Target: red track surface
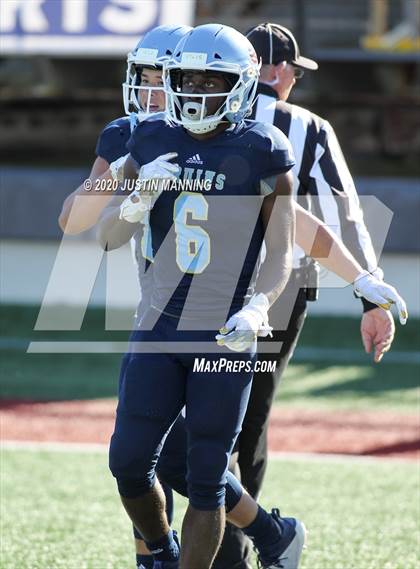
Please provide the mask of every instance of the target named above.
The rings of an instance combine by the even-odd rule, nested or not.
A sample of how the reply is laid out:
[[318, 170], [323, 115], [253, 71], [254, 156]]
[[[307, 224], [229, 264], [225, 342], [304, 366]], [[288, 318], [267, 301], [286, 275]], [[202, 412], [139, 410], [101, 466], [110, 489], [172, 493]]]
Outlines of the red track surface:
[[[420, 416], [386, 412], [360, 412], [338, 411], [288, 410], [276, 408], [272, 412], [269, 435], [269, 448], [274, 451], [297, 452], [333, 453], [395, 457], [415, 459], [420, 457]], [[1, 439], [21, 441], [54, 441], [87, 443], [108, 443], [113, 427], [115, 402], [108, 400], [91, 400], [87, 401], [34, 402], [8, 401], [0, 401]]]

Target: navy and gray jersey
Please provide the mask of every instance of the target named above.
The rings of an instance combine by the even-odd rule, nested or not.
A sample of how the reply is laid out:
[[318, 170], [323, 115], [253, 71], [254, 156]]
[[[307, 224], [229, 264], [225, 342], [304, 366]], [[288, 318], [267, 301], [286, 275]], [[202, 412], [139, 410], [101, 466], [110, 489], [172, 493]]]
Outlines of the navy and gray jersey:
[[179, 165], [177, 182], [162, 192], [150, 213], [149, 222], [152, 249], [154, 254], [152, 305], [170, 314], [193, 318], [212, 313], [223, 319], [229, 311], [238, 310], [253, 289], [263, 240], [263, 229], [260, 213], [263, 198], [261, 189], [273, 184], [274, 177], [291, 169], [294, 161], [290, 145], [286, 138], [276, 127], [251, 121], [244, 121], [211, 138], [196, 141], [183, 127], [170, 125], [162, 114], [141, 122], [135, 129], [127, 146], [136, 162], [141, 166], [166, 153], [175, 151], [179, 154], [174, 161]]
[[[96, 155], [106, 160], [109, 164], [122, 156], [128, 154], [127, 143], [130, 138], [132, 129], [130, 117], [124, 116], [109, 123], [103, 130], [98, 138], [95, 151]], [[150, 297], [151, 275], [151, 268], [147, 262], [147, 272], [144, 271], [144, 261], [141, 244], [142, 230], [134, 235], [132, 242], [133, 255], [138, 269], [139, 283], [141, 290], [142, 303], [147, 305]]]
[[[287, 136], [292, 146], [296, 162], [292, 170], [294, 181], [294, 197], [300, 197], [299, 202], [321, 219], [339, 236], [364, 269], [373, 270], [377, 267], [376, 257], [368, 231], [365, 225], [356, 189], [334, 131], [328, 122], [304, 108], [278, 100], [276, 92], [270, 87], [261, 83], [258, 87], [258, 97], [253, 109], [253, 119], [275, 125]], [[295, 245], [294, 266], [298, 268], [300, 259], [305, 256], [303, 250]], [[311, 195], [320, 198], [311, 201]]]

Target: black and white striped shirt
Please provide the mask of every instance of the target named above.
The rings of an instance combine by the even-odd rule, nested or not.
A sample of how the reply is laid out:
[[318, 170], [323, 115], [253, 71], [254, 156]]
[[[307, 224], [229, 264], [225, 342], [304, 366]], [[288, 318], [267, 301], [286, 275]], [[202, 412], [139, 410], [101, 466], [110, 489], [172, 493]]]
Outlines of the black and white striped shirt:
[[[376, 257], [369, 234], [363, 219], [363, 214], [355, 186], [334, 131], [328, 122], [304, 108], [278, 100], [276, 92], [269, 86], [259, 83], [257, 99], [253, 109], [253, 118], [258, 121], [271, 123], [278, 127], [288, 138], [292, 146], [296, 163], [292, 171], [294, 179], [293, 190], [295, 198], [299, 198], [299, 202], [310, 210], [327, 224], [342, 240], [363, 268], [372, 271], [377, 268]], [[294, 267], [298, 267], [300, 259], [306, 255], [296, 244], [294, 254]]]

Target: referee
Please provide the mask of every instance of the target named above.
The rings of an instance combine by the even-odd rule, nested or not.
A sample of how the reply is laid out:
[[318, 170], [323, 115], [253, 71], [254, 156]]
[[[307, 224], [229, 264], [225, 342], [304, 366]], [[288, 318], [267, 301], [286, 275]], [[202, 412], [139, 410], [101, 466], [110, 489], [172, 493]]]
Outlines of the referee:
[[[309, 208], [335, 231], [362, 266], [380, 278], [382, 272], [378, 267], [370, 237], [364, 222], [355, 186], [333, 129], [327, 121], [301, 107], [286, 102], [295, 83], [308, 70], [314, 71], [319, 67], [315, 61], [301, 56], [296, 40], [290, 30], [273, 23], [263, 23], [253, 28], [246, 34], [262, 61], [258, 97], [253, 111], [255, 120], [274, 124], [290, 139], [297, 164], [293, 167], [295, 197], [303, 205]], [[234, 456], [239, 465], [242, 484], [255, 499], [260, 493], [267, 464], [267, 431], [269, 415], [276, 389], [293, 353], [305, 320], [307, 301], [317, 298], [317, 266], [296, 246], [292, 275], [284, 292], [270, 311], [270, 324], [275, 328], [271, 341], [283, 343], [279, 353], [260, 353], [259, 359], [278, 361], [275, 373], [259, 372], [254, 374], [253, 386], [246, 414]], [[366, 353], [374, 347], [374, 361], [378, 363], [391, 345], [395, 329], [392, 315], [362, 298], [361, 334]], [[250, 544], [242, 533], [227, 524], [223, 543], [212, 569], [249, 569]]]

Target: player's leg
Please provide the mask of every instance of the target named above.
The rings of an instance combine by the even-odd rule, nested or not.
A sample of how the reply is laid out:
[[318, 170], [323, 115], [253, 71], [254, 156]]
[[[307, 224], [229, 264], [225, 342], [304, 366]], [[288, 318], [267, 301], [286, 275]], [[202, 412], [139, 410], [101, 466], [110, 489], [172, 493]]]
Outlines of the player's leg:
[[[267, 433], [270, 411], [274, 398], [276, 390], [295, 348], [306, 317], [306, 302], [305, 293], [302, 288], [299, 293], [291, 286], [281, 296], [270, 312], [270, 324], [272, 320], [275, 329], [272, 338], [264, 341], [265, 345], [269, 342], [282, 342], [281, 352], [273, 353], [259, 353], [257, 358], [261, 361], [276, 361], [276, 372], [261, 372], [257, 371], [254, 375], [253, 386], [237, 447], [239, 452], [238, 459], [241, 475], [241, 480], [244, 486], [253, 497], [257, 498], [261, 490], [267, 464]], [[280, 304], [287, 306], [294, 303], [294, 307], [288, 324], [284, 325], [284, 330], [279, 329], [283, 319], [280, 312], [287, 312], [287, 308], [281, 309]]]
[[[187, 496], [186, 470], [187, 450], [187, 437], [184, 417], [180, 414], [171, 429], [166, 438], [156, 467], [156, 471], [166, 496], [166, 511], [169, 525], [171, 525], [173, 514], [173, 502], [172, 489], [183, 496]], [[152, 569], [153, 565], [153, 559], [142, 538], [140, 532], [134, 528], [134, 532], [136, 548], [136, 557], [137, 565], [142, 564], [145, 569]]]
[[[153, 557], [150, 553], [140, 533], [133, 524], [132, 530], [133, 529], [134, 544], [135, 548], [136, 564], [136, 568], [153, 569]], [[119, 387], [118, 389], [120, 393], [123, 378], [125, 373], [125, 370], [129, 362], [131, 357], [131, 353], [126, 353], [123, 357], [120, 368], [119, 383]], [[170, 488], [169, 487], [169, 491], [172, 492]], [[166, 491], [165, 494], [166, 497]]]
[[252, 563], [253, 546], [252, 542], [248, 536], [242, 532], [240, 528], [230, 523], [227, 517], [223, 539], [211, 569], [225, 569], [229, 568], [236, 569], [252, 569]]
[[[301, 522], [293, 518], [281, 518], [278, 511], [274, 509], [269, 513], [256, 503], [254, 499], [245, 491], [239, 481], [229, 470], [226, 475], [226, 497], [225, 504], [226, 516], [230, 527], [235, 527], [239, 533], [252, 539], [252, 543], [256, 550], [262, 567], [283, 567], [283, 569], [297, 569], [305, 538], [305, 528]], [[170, 464], [168, 455], [164, 473], [171, 479], [177, 481], [179, 489], [182, 495], [186, 495], [186, 482], [184, 488], [179, 482], [182, 476], [186, 477], [186, 464], [181, 462]], [[182, 421], [177, 421], [179, 431], [183, 429]], [[230, 569], [236, 569], [236, 565], [231, 564]], [[182, 439], [178, 439], [182, 447]]]
[[186, 479], [187, 475], [187, 434], [185, 422], [185, 418], [181, 412], [173, 425], [164, 443], [158, 462], [156, 469], [159, 478], [166, 486], [170, 487], [179, 494], [186, 497], [188, 496], [187, 483]]
[[121, 383], [115, 429], [111, 442], [110, 453], [110, 468], [117, 481], [119, 492], [124, 506], [133, 523], [145, 538], [147, 547], [152, 551], [160, 550], [155, 557], [163, 561], [177, 559], [179, 552], [168, 524], [165, 511], [165, 497], [161, 487], [155, 476], [155, 466], [159, 455], [162, 439], [184, 404], [184, 370], [171, 358], [162, 354], [139, 354], [133, 353], [125, 369]]
[[[222, 371], [218, 373], [200, 373], [191, 371], [188, 377], [186, 389], [186, 424], [188, 435], [188, 472], [187, 476], [189, 503], [182, 530], [181, 568], [209, 569], [222, 539], [225, 522], [225, 486], [229, 457], [243, 420], [249, 395], [252, 378], [252, 366], [250, 371], [238, 371], [237, 373]], [[235, 355], [227, 354], [226, 359], [240, 365], [253, 361], [251, 355], [242, 353]], [[220, 358], [209, 356], [210, 362]]]
[[[237, 527], [230, 522], [229, 516], [227, 516], [227, 521], [222, 542], [212, 566], [212, 569], [226, 569], [227, 567], [235, 569], [252, 569], [251, 564], [251, 557], [253, 550], [253, 545], [250, 539]], [[234, 475], [236, 479], [241, 480], [240, 471], [238, 461], [237, 441], [234, 450], [231, 455], [229, 465], [229, 471], [227, 475], [226, 494], [226, 510], [230, 509], [236, 505], [229, 505], [229, 485], [230, 475]]]
[[278, 509], [274, 509], [269, 513], [256, 503], [253, 498], [244, 492], [240, 500], [227, 516], [230, 522], [251, 539], [258, 554], [259, 566], [263, 569], [272, 569], [276, 568], [289, 569], [297, 569], [305, 542], [306, 530], [302, 522], [294, 518], [281, 518]]
[[[136, 568], [140, 567], [143, 569], [153, 569], [153, 564], [154, 562], [153, 557], [146, 545], [142, 536], [135, 526], [133, 526], [133, 532], [135, 545], [136, 559]], [[173, 493], [172, 488], [161, 479], [158, 473], [158, 477], [165, 495], [165, 504], [166, 514], [169, 526], [171, 526], [173, 518], [173, 509], [174, 505], [173, 500]]]
[[[226, 518], [230, 523], [231, 527], [235, 526], [240, 532], [250, 538], [258, 554], [260, 567], [270, 569], [278, 568], [287, 569], [297, 569], [305, 542], [306, 530], [302, 522], [294, 518], [281, 518], [278, 509], [273, 508], [270, 514], [263, 508], [246, 492], [236, 477], [228, 470], [226, 485], [226, 499], [225, 504]], [[229, 567], [233, 569], [235, 565]]]
[[[225, 504], [226, 518], [229, 522], [228, 526], [234, 527], [238, 534], [244, 535], [250, 541], [257, 552], [261, 568], [273, 569], [278, 567], [284, 569], [297, 569], [304, 545], [306, 532], [303, 523], [294, 518], [281, 518], [278, 509], [274, 508], [269, 512], [263, 509], [244, 489], [240, 482], [229, 470], [226, 474], [226, 491]], [[224, 566], [234, 569], [242, 565], [243, 561], [238, 563], [232, 560], [232, 564]], [[178, 479], [182, 470], [178, 469]], [[215, 567], [214, 562], [211, 567]]]
[[[226, 497], [225, 502], [226, 516], [230, 523], [229, 527], [237, 526], [239, 534], [251, 537], [263, 566], [276, 567], [279, 559], [286, 569], [296, 568], [302, 550], [304, 539], [304, 527], [298, 520], [280, 518], [276, 509], [269, 513], [260, 507], [255, 501], [243, 488], [239, 481], [229, 470], [226, 475]], [[169, 484], [174, 483], [174, 489], [183, 495], [187, 496], [186, 474], [187, 438], [184, 418], [180, 415], [165, 442], [158, 464], [157, 471], [161, 481]], [[232, 562], [229, 569], [235, 569], [240, 566]], [[287, 554], [288, 560], [284, 559]], [[150, 568], [145, 564], [146, 569]]]
[[135, 545], [136, 559], [136, 569], [153, 569], [154, 560], [152, 555], [148, 549], [144, 541], [142, 536], [138, 530], [133, 525], [133, 533]]

